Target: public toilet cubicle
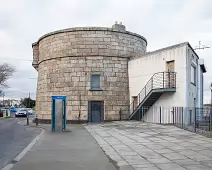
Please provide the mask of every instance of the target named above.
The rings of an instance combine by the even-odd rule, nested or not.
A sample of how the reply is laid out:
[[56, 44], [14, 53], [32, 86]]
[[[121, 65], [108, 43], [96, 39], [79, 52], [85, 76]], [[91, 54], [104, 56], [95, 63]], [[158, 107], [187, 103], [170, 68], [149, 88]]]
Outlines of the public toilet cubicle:
[[66, 131], [66, 96], [52, 96], [52, 123], [51, 121], [52, 125], [52, 132], [61, 131]]

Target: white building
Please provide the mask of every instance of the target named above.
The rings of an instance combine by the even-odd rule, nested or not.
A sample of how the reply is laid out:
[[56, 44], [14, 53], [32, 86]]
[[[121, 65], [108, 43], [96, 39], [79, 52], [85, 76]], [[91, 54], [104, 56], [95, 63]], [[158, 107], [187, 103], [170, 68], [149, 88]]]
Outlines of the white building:
[[[143, 119], [146, 121], [150, 120], [155, 122], [162, 121], [162, 123], [171, 123], [174, 117], [170, 114], [176, 106], [178, 110], [174, 112], [180, 113], [184, 111], [179, 108], [181, 107], [192, 115], [193, 108], [199, 108], [203, 107], [203, 75], [206, 71], [203, 60], [199, 58], [189, 43], [183, 43], [161, 49], [151, 52], [147, 53], [143, 56], [138, 58], [133, 58], [129, 61], [128, 65], [129, 81], [129, 87], [131, 106], [130, 110], [131, 114], [131, 119], [140, 119], [142, 116], [135, 110], [140, 110], [142, 107], [146, 109]], [[163, 113], [162, 120], [159, 120], [159, 113], [161, 109]], [[186, 114], [187, 117], [190, 114]], [[164, 116], [166, 114], [168, 116]]]
[[20, 104], [20, 99], [16, 98], [3, 97], [5, 98], [0, 97], [0, 105], [8, 106], [13, 107], [21, 105]]

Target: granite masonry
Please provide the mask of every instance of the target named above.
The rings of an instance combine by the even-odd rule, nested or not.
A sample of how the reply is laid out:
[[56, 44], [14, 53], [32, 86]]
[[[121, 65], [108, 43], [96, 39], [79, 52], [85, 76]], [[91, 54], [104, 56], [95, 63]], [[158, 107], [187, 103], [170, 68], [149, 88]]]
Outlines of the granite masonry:
[[[147, 40], [144, 37], [134, 33], [126, 31], [125, 26], [121, 24], [116, 24], [111, 28], [93, 27], [73, 28], [61, 30], [49, 33], [39, 38], [37, 42], [33, 43], [33, 66], [38, 72], [37, 96], [36, 101], [36, 113], [40, 121], [46, 121], [51, 120], [52, 102], [52, 96], [67, 96], [66, 111], [66, 117], [68, 121], [76, 121], [85, 122], [89, 121], [89, 102], [95, 101], [99, 101], [103, 102], [103, 121], [118, 120], [120, 119], [119, 111], [129, 105], [130, 96], [129, 95], [128, 60], [132, 57], [138, 57], [146, 53]], [[100, 89], [91, 89], [91, 75], [100, 75]]]

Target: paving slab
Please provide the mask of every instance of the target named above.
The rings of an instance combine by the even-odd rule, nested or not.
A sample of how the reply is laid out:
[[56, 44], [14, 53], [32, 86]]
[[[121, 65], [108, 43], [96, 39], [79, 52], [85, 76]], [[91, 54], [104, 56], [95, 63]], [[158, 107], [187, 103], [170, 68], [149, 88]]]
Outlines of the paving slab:
[[124, 166], [129, 166], [129, 163], [125, 162], [127, 161], [122, 160], [121, 161], [117, 161], [117, 164], [119, 167]]
[[145, 145], [146, 147], [153, 150], [160, 149], [165, 149], [165, 146], [158, 144], [149, 144]]
[[[103, 139], [108, 145], [101, 147], [106, 153], [109, 157], [114, 157], [117, 161], [117, 154], [124, 160], [120, 160], [120, 168], [124, 169], [145, 169], [152, 170], [156, 169], [165, 170], [181, 170], [190, 169], [196, 166], [196, 169], [200, 168], [204, 169], [211, 168], [212, 160], [211, 153], [212, 139], [190, 132], [184, 130], [170, 125], [161, 125], [141, 122], [133, 121], [119, 121], [112, 123], [113, 125], [107, 124], [107, 129], [102, 125], [98, 124], [86, 126], [94, 137], [98, 139], [97, 142], [101, 144], [105, 144], [99, 137]], [[106, 151], [109, 145], [115, 150]], [[95, 133], [99, 135], [98, 138], [95, 135]], [[114, 123], [117, 125], [114, 127]], [[128, 165], [124, 165], [127, 163]]]
[[138, 152], [141, 156], [147, 159], [159, 159], [164, 157], [159, 154], [155, 152], [150, 150], [151, 151], [145, 150]]
[[150, 163], [144, 163], [146, 164], [133, 165], [131, 166], [135, 169], [148, 168], [156, 167], [154, 164]]
[[206, 166], [211, 168], [212, 170], [212, 161], [211, 160], [209, 161], [203, 161], [200, 163]]
[[204, 161], [211, 160], [212, 162], [212, 158], [202, 154], [199, 154], [195, 155], [190, 155], [186, 156], [189, 157], [189, 158], [194, 160], [197, 161]]
[[181, 160], [174, 160], [175, 163], [182, 166], [189, 165], [198, 165], [201, 163], [196, 161], [195, 161], [191, 159], [185, 159]]
[[186, 149], [184, 150], [178, 150], [177, 152], [182, 155], [187, 156], [191, 156], [199, 154], [198, 153], [198, 152], [191, 150]]
[[171, 153], [173, 153], [176, 152], [170, 149], [158, 149], [160, 150], [156, 149], [154, 151], [160, 154]]
[[157, 165], [160, 169], [165, 170], [187, 170], [185, 168], [181, 166], [176, 164], [177, 163], [167, 163], [165, 164], [156, 164], [156, 167]]
[[124, 166], [122, 166], [118, 169], [121, 170], [134, 170], [134, 168], [132, 166], [128, 165]]
[[206, 150], [197, 151], [197, 152], [210, 157], [212, 158], [212, 150], [210, 149]]
[[201, 150], [205, 150], [206, 148], [203, 146], [198, 146], [194, 147], [192, 146], [188, 147], [187, 145], [186, 149], [197, 151]]
[[211, 168], [203, 165], [188, 165], [184, 167], [188, 170], [211, 170]]
[[155, 167], [146, 167], [142, 168], [135, 168], [135, 170], [161, 170], [159, 168]]
[[26, 154], [19, 162], [15, 164], [12, 170], [60, 170], [58, 169], [65, 170], [116, 170], [115, 166], [116, 162], [108, 158], [91, 135], [85, 130], [83, 126], [79, 125], [76, 126], [72, 125], [71, 128], [71, 132], [54, 133], [47, 131], [44, 134], [42, 139], [31, 148]]
[[158, 158], [160, 159], [156, 158], [158, 159], [147, 159], [148, 161], [152, 163], [157, 164], [162, 163], [160, 164], [168, 163], [172, 162], [172, 161], [166, 158]]

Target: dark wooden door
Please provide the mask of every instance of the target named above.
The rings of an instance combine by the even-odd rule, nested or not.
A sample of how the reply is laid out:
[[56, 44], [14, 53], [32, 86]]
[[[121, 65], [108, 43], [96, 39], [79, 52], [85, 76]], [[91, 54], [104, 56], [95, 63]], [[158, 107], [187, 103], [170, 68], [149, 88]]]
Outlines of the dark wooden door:
[[133, 98], [134, 106], [134, 111], [138, 106], [138, 96], [134, 96]]
[[166, 73], [166, 77], [164, 78], [166, 78], [165, 82], [165, 86], [166, 88], [170, 88], [175, 86], [175, 73], [174, 75], [175, 67], [175, 61], [168, 61], [167, 64], [167, 72], [169, 73]]
[[175, 62], [173, 61], [168, 61], [167, 64], [167, 72], [174, 72], [175, 70]]
[[101, 101], [91, 101], [90, 104], [90, 122], [98, 123], [103, 122], [104, 118], [104, 103]]

